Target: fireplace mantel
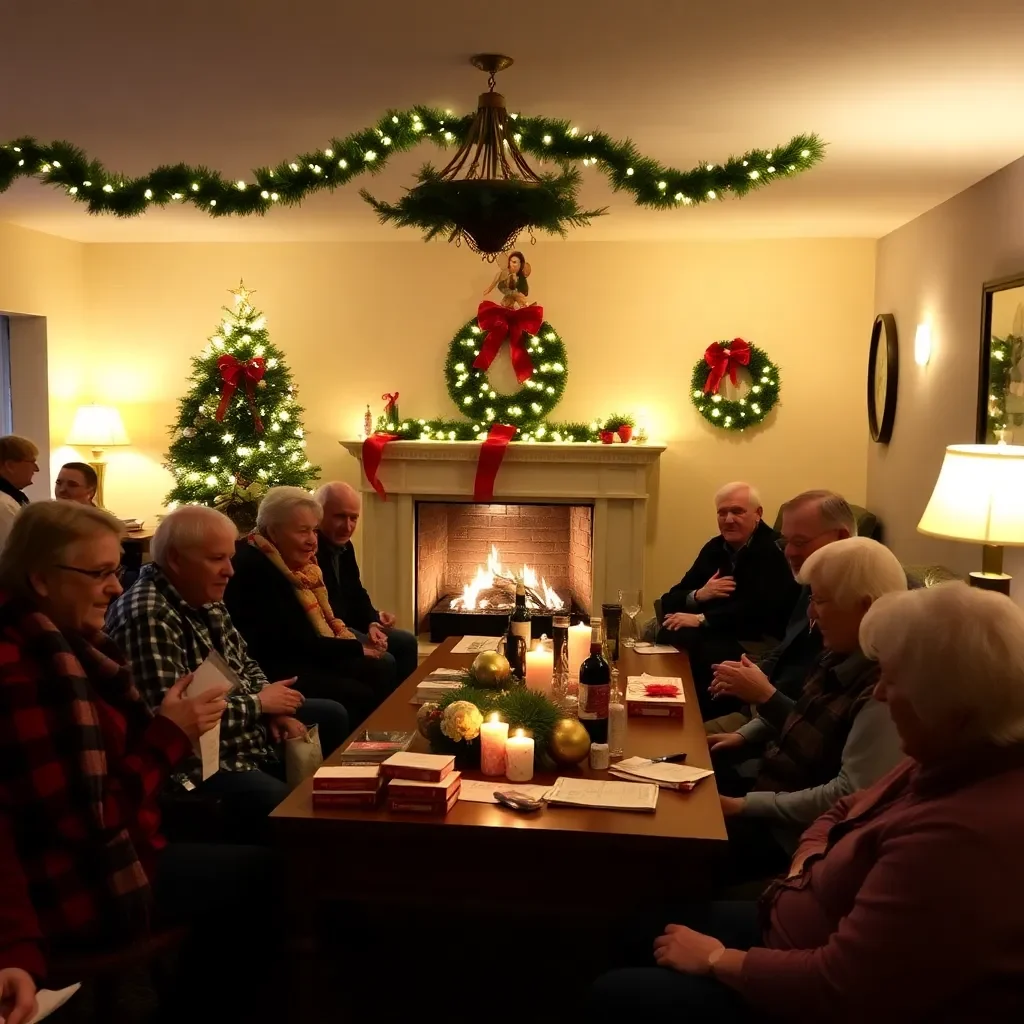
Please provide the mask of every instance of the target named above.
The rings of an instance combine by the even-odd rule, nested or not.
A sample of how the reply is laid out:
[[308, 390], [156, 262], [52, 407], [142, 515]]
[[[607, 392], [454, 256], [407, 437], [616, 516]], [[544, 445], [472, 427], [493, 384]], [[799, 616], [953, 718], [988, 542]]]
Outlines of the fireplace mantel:
[[[594, 506], [593, 530], [594, 604], [616, 600], [620, 589], [643, 589], [649, 481], [664, 445], [553, 443], [513, 443], [508, 446], [495, 485], [494, 502], [585, 502]], [[415, 627], [415, 534], [417, 501], [472, 501], [480, 446], [479, 442], [395, 441], [385, 446], [378, 476], [389, 497], [381, 501], [360, 471], [360, 487], [364, 494], [361, 565], [364, 582], [378, 607], [394, 612], [403, 628]], [[342, 446], [361, 463], [362, 441], [344, 439]]]

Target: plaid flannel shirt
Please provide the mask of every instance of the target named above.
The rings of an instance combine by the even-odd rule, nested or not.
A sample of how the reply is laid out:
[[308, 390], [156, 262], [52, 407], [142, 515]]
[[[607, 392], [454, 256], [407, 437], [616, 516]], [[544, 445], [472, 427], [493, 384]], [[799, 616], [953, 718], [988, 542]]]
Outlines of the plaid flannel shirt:
[[[270, 741], [257, 694], [268, 681], [257, 663], [249, 656], [244, 639], [233, 624], [224, 603], [209, 604], [196, 608], [187, 604], [162, 571], [153, 562], [143, 566], [138, 581], [112, 605], [107, 618], [107, 631], [125, 653], [136, 683], [145, 701], [156, 710], [168, 689], [181, 677], [196, 670], [214, 649], [241, 680], [242, 689], [228, 696], [227, 707], [221, 722], [220, 769], [226, 771], [259, 770], [278, 756]], [[201, 763], [194, 756], [187, 764], [187, 778], [197, 785], [202, 780]], [[186, 776], [175, 777], [184, 784]]]

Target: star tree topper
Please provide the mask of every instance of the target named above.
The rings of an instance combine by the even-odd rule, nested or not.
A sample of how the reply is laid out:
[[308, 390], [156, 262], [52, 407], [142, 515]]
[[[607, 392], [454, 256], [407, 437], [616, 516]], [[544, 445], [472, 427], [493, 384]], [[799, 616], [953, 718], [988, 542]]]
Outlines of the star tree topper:
[[235, 305], [249, 305], [250, 296], [254, 294], [256, 290], [250, 290], [245, 288], [244, 283], [240, 278], [240, 283], [237, 289], [229, 289], [230, 294], [233, 294]]

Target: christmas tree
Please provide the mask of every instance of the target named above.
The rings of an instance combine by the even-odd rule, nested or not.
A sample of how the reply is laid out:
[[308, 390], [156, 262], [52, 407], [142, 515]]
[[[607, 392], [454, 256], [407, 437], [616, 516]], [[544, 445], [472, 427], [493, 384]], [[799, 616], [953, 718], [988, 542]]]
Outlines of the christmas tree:
[[307, 486], [320, 472], [308, 461], [303, 427], [291, 375], [284, 363], [282, 353], [268, 340], [266, 317], [251, 304], [252, 292], [240, 284], [234, 295], [234, 308], [224, 308], [224, 318], [202, 354], [194, 358], [189, 390], [181, 400], [166, 464], [176, 481], [166, 500], [171, 509], [181, 504], [201, 504], [217, 507], [233, 518], [241, 529], [252, 528], [257, 503], [267, 488], [277, 485]]

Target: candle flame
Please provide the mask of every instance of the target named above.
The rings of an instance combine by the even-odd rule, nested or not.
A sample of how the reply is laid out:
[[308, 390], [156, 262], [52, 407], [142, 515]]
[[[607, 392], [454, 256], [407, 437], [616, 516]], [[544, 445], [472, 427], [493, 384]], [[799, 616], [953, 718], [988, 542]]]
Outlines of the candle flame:
[[491, 715], [489, 719], [490, 723], [496, 723], [500, 722], [500, 718], [498, 713], [494, 711]]
[[521, 728], [517, 729], [515, 734], [516, 738], [524, 738], [524, 730]]

